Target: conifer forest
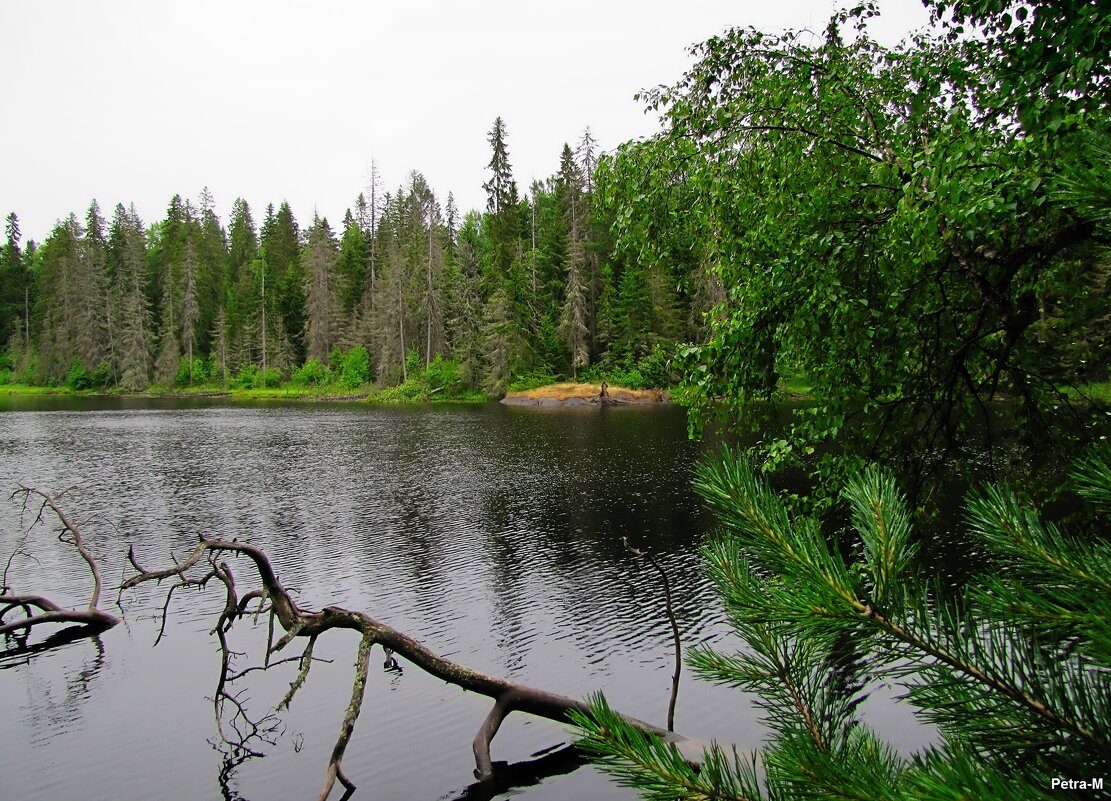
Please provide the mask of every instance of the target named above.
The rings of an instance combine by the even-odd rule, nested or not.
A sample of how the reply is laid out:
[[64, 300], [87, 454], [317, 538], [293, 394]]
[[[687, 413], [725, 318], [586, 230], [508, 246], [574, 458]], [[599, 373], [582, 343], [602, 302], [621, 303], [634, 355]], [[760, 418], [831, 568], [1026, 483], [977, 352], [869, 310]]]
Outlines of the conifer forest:
[[634, 386], [666, 384], [666, 360], [674, 343], [696, 334], [701, 315], [713, 302], [712, 279], [692, 263], [644, 263], [614, 253], [610, 218], [596, 199], [597, 146], [588, 129], [553, 158], [554, 174], [522, 191], [513, 176], [507, 124], [498, 117], [489, 132], [488, 203], [484, 211], [460, 211], [451, 194], [439, 198], [417, 170], [400, 187], [381, 187], [376, 171], [339, 222], [319, 217], [299, 220], [285, 201], [261, 210], [235, 199], [228, 220], [222, 220], [207, 189], [195, 198], [171, 197], [163, 220], [143, 221], [124, 202], [106, 210], [97, 201], [59, 221], [43, 243], [22, 242], [17, 213], [9, 213], [2, 255], [0, 333], [7, 347], [0, 376], [11, 382], [88, 388], [169, 389], [198, 385], [273, 386], [289, 381], [305, 386], [341, 380], [348, 388], [370, 383], [389, 388], [437, 362], [455, 389], [502, 395], [512, 381], [579, 377], [599, 369], [615, 371]]

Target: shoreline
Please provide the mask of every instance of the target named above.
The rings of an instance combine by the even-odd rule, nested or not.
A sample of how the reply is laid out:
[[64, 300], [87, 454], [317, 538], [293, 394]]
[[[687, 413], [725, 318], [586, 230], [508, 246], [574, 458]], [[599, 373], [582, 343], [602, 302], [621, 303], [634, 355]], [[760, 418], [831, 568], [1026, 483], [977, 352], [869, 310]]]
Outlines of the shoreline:
[[664, 389], [633, 389], [607, 385], [604, 396], [601, 384], [589, 383], [564, 382], [521, 391], [510, 391], [499, 403], [509, 406], [573, 407], [592, 406], [635, 405], [662, 405], [671, 403], [670, 394]]

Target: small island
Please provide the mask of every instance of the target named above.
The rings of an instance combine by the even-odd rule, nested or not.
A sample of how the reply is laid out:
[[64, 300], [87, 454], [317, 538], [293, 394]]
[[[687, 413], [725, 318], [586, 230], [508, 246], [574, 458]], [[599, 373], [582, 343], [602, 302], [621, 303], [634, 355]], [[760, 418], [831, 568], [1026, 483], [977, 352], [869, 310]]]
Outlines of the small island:
[[596, 405], [651, 404], [670, 403], [670, 397], [666, 390], [658, 389], [631, 389], [608, 385], [604, 380], [601, 384], [568, 382], [547, 385], [523, 391], [510, 391], [500, 402], [505, 405], [526, 406], [562, 407]]

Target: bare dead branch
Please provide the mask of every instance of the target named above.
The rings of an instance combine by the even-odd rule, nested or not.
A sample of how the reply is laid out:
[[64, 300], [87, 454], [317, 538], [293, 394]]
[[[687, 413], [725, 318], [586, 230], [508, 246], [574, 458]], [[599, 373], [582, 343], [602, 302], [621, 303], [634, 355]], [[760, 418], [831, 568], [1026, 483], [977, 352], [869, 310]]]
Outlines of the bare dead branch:
[[310, 636], [310, 638], [300, 658], [300, 665], [298, 673], [293, 682], [291, 682], [289, 690], [277, 706], [277, 710], [288, 709], [296, 693], [303, 685], [306, 679], [313, 660], [312, 655], [316, 640], [316, 635]]
[[634, 556], [645, 557], [661, 576], [664, 594], [666, 612], [672, 632], [674, 648], [674, 669], [672, 679], [672, 688], [669, 703], [667, 719], [667, 728], [669, 732], [674, 732], [674, 717], [682, 665], [681, 642], [677, 621], [675, 617], [669, 580], [666, 572], [650, 552], [636, 548], [630, 545], [627, 537], [622, 537], [624, 546]]
[[330, 758], [324, 784], [317, 801], [326, 801], [337, 778], [349, 793], [355, 789], [355, 785], [346, 777], [342, 770], [342, 759], [354, 727], [355, 722], [360, 714], [369, 666], [369, 655], [374, 642], [373, 634], [365, 632], [360, 642], [355, 668], [356, 673], [352, 688], [351, 699], [342, 722], [340, 732]]
[[[387, 652], [386, 668], [397, 664], [392, 654], [397, 654], [429, 674], [448, 683], [493, 699], [495, 704], [477, 732], [473, 742], [477, 778], [486, 779], [494, 776], [494, 764], [490, 757], [490, 744], [503, 719], [512, 712], [522, 712], [562, 723], [569, 723], [569, 711], [589, 712], [586, 702], [490, 675], [441, 657], [418, 641], [364, 613], [331, 606], [318, 611], [301, 610], [276, 575], [266, 554], [260, 549], [245, 542], [201, 539], [188, 556], [169, 568], [151, 571], [140, 568], [133, 554], [128, 559], [138, 572], [121, 584], [121, 590], [175, 576], [181, 578], [207, 555], [211, 562], [217, 553], [234, 553], [252, 560], [263, 588], [254, 592], [270, 600], [271, 613], [286, 633], [272, 648], [277, 651], [299, 636], [310, 639], [302, 655], [299, 672], [277, 709], [286, 708], [307, 677], [316, 638], [330, 629], [356, 630], [362, 635], [351, 699], [329, 764], [321, 797], [325, 799], [337, 780], [349, 790], [353, 787], [341, 770], [342, 757], [362, 705], [370, 648], [379, 643]], [[226, 565], [222, 563], [215, 576], [226, 585], [229, 597], [214, 632], [220, 637], [223, 664], [218, 694], [226, 689], [230, 656], [224, 633], [233, 620], [245, 612], [245, 604], [235, 598], [234, 586]], [[684, 736], [627, 716], [627, 722], [640, 730], [659, 736], [666, 742], [679, 746], [688, 760], [698, 762], [701, 744]], [[234, 706], [240, 702], [232, 696], [223, 699]]]
[[[76, 547], [79, 553], [88, 565], [93, 577], [94, 585], [88, 607], [90, 611], [96, 610], [101, 592], [101, 579], [98, 567], [93, 557], [85, 547], [78, 527], [72, 522], [50, 494], [36, 488], [20, 483], [18, 492], [23, 493], [25, 497], [32, 495], [37, 495], [43, 499], [43, 507], [49, 507], [55, 514], [63, 526], [62, 535], [68, 533], [71, 538], [70, 542]], [[43, 517], [41, 508], [37, 520]], [[59, 497], [69, 490], [59, 493]]]
[[[72, 522], [55, 500], [63, 493], [53, 496], [41, 490], [19, 483], [19, 488], [11, 494], [11, 498], [21, 497], [24, 514], [31, 497], [42, 499], [36, 515], [5, 564], [0, 590], [0, 635], [27, 636], [33, 627], [44, 624], [71, 623], [83, 626], [91, 633], [102, 631], [119, 623], [120, 619], [98, 608], [102, 582], [97, 563], [84, 544], [79, 527]], [[14, 559], [18, 554], [33, 559], [26, 546], [30, 530], [40, 523], [45, 525], [44, 512], [49, 508], [60, 522], [59, 540], [74, 547], [88, 566], [93, 579], [93, 587], [87, 608], [80, 610], [65, 609], [42, 595], [17, 593], [9, 584], [9, 572]], [[23, 612], [23, 618], [5, 622], [4, 617], [17, 608]], [[32, 608], [42, 611], [35, 614]]]

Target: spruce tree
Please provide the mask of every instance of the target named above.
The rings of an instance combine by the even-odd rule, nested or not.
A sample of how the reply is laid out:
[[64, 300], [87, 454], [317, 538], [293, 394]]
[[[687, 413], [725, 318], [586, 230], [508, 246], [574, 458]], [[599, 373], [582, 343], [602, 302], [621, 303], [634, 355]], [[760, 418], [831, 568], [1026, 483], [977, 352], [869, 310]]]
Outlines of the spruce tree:
[[6, 217], [5, 234], [6, 240], [0, 253], [0, 347], [7, 345], [12, 338], [25, 339], [26, 333], [23, 326], [24, 296], [29, 284], [28, 276], [21, 247], [21, 235], [18, 217], [14, 211]]
[[136, 391], [147, 388], [150, 381], [151, 342], [150, 315], [145, 285], [146, 246], [142, 222], [133, 208], [125, 212], [121, 203], [117, 207], [113, 230], [119, 237], [120, 350], [119, 355], [120, 387], [127, 390]]
[[182, 276], [183, 280], [182, 303], [180, 316], [181, 338], [188, 364], [188, 376], [191, 384], [193, 371], [194, 348], [198, 337], [198, 323], [200, 316], [197, 284], [198, 280], [199, 266], [192, 242], [187, 238], [182, 258]]
[[338, 250], [333, 233], [326, 219], [317, 217], [310, 228], [304, 258], [306, 270], [304, 289], [305, 303], [305, 339], [308, 358], [315, 358], [325, 363], [336, 340], [338, 303], [335, 272]]
[[570, 353], [573, 378], [577, 379], [579, 370], [588, 366], [590, 357], [589, 345], [588, 298], [585, 272], [586, 268], [585, 237], [586, 220], [583, 199], [584, 184], [581, 172], [574, 160], [569, 146], [565, 144], [561, 158], [560, 179], [565, 210], [565, 221], [567, 234], [565, 271], [566, 277], [564, 301], [559, 319], [559, 334]]

